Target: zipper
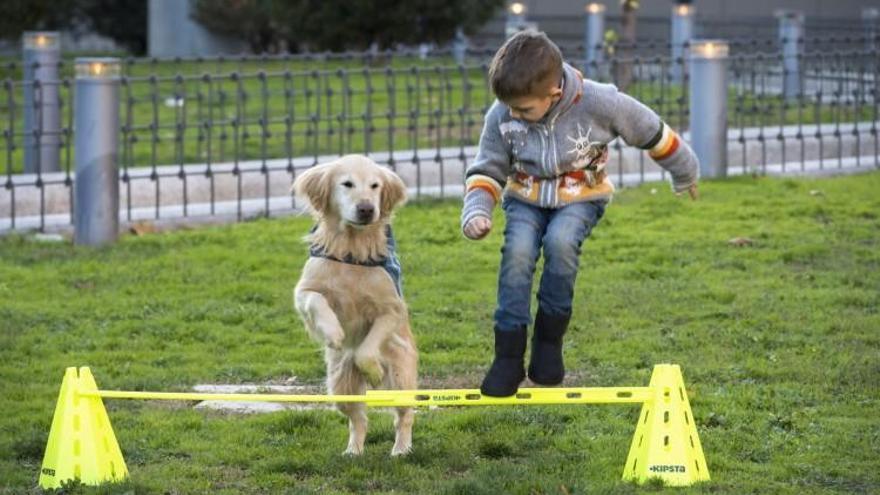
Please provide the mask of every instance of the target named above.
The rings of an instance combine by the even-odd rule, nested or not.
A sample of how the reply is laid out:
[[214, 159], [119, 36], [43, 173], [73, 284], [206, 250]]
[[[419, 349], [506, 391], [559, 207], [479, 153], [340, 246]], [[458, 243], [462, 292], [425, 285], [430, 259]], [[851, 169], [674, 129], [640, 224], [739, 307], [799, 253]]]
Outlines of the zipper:
[[[546, 139], [548, 135], [546, 127], [542, 124], [538, 124], [535, 126], [538, 130], [538, 137], [541, 141], [541, 170], [548, 174], [547, 159], [549, 158], [550, 144]], [[548, 205], [551, 199], [549, 196], [549, 192], [547, 189], [547, 180], [541, 179], [538, 189], [538, 203], [543, 204], [546, 200]]]

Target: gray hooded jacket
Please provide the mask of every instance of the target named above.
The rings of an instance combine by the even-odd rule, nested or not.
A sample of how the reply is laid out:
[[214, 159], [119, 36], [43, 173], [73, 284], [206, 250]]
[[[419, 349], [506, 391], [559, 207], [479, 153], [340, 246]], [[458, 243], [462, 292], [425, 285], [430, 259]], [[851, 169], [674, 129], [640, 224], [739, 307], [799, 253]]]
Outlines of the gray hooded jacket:
[[539, 122], [532, 123], [511, 118], [509, 106], [496, 100], [487, 112], [476, 158], [466, 171], [467, 189], [462, 217], [462, 227], [476, 215], [491, 217], [491, 211], [502, 194], [545, 208], [557, 208], [576, 202], [611, 198], [614, 188], [605, 171], [609, 142], [620, 136], [628, 144], [650, 151], [652, 158], [671, 175], [673, 189], [677, 192], [685, 190], [698, 180], [698, 164], [692, 150], [648, 107], [610, 85], [583, 79], [579, 72], [569, 65], [564, 63], [562, 97]]

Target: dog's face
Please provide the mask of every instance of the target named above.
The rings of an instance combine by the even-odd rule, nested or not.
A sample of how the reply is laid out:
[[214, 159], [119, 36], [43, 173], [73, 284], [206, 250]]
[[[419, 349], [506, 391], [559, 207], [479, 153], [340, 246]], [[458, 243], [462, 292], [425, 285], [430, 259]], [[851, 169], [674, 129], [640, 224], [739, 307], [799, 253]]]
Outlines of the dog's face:
[[336, 161], [316, 166], [301, 174], [294, 183], [293, 189], [296, 196], [307, 199], [312, 210], [318, 215], [338, 218], [344, 224], [359, 229], [387, 218], [393, 210], [405, 200], [406, 190], [404, 183], [396, 174], [361, 155], [347, 155]]

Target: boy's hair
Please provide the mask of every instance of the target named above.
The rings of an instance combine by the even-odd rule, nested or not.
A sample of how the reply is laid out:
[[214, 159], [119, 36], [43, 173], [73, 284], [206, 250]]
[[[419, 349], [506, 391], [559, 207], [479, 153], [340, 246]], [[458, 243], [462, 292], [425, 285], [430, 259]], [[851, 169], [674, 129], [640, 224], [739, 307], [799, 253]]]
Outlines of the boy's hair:
[[544, 33], [533, 30], [524, 30], [515, 34], [502, 45], [493, 57], [488, 74], [491, 88], [498, 100], [507, 101], [511, 99], [536, 95], [535, 93], [551, 82], [558, 82], [562, 77], [562, 55], [560, 49]]

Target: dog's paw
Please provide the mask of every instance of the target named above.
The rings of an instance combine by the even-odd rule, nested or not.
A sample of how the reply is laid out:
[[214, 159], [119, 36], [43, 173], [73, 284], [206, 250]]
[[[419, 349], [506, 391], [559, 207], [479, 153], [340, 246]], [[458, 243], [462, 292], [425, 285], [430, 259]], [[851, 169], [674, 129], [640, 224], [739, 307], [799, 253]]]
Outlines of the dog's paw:
[[404, 456], [408, 454], [412, 452], [412, 444], [410, 443], [403, 445], [398, 445], [396, 442], [392, 449], [391, 453], [391, 457]]
[[378, 358], [370, 356], [362, 356], [360, 355], [355, 357], [355, 363], [357, 367], [364, 375], [370, 385], [374, 387], [380, 386], [384, 378], [384, 371]]
[[342, 455], [351, 457], [358, 456], [362, 455], [364, 451], [364, 447], [350, 444], [347, 448]]

